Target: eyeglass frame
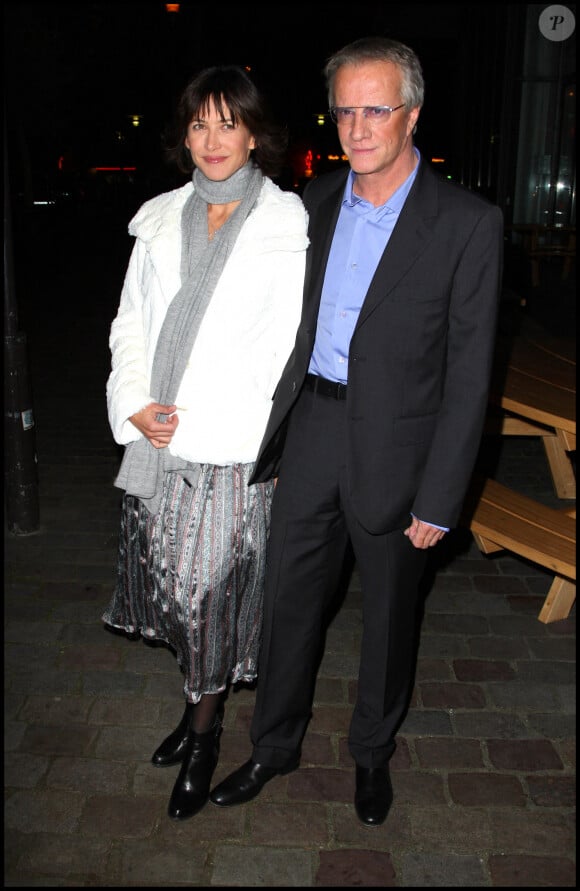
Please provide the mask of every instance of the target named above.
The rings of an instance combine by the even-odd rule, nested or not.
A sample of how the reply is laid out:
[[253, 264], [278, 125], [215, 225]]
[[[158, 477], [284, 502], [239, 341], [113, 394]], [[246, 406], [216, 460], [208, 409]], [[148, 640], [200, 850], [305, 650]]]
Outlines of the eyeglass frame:
[[331, 120], [338, 126], [339, 122], [336, 117], [336, 110], [339, 109], [363, 110], [363, 118], [366, 120], [370, 120], [367, 116], [366, 111], [370, 109], [378, 109], [389, 112], [389, 116], [383, 123], [387, 123], [391, 118], [392, 113], [397, 110], [406, 106], [406, 102], [394, 107], [386, 105], [364, 106], [329, 106], [329, 115]]

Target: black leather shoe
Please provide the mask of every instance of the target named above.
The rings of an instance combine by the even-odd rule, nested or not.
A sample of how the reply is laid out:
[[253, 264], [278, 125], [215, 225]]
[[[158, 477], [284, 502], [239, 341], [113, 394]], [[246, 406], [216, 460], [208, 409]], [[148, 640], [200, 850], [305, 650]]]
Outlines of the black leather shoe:
[[168, 807], [168, 814], [170, 818], [177, 820], [184, 820], [188, 819], [200, 811], [208, 801], [211, 781], [219, 756], [219, 738], [221, 731], [221, 725], [217, 722], [213, 728], [201, 735], [190, 730], [181, 767], [171, 795]]
[[388, 767], [372, 768], [364, 768], [356, 765], [356, 789], [354, 802], [357, 815], [361, 822], [368, 826], [380, 826], [386, 819], [393, 801], [393, 791]]
[[170, 766], [175, 764], [182, 763], [188, 738], [189, 726], [189, 721], [194, 705], [186, 702], [185, 711], [177, 727], [160, 745], [154, 753], [151, 759], [153, 765], [160, 767]]
[[213, 789], [210, 795], [210, 801], [217, 806], [224, 807], [232, 806], [248, 802], [257, 796], [265, 784], [276, 776], [288, 774], [298, 767], [298, 760], [282, 768], [274, 768], [257, 763], [250, 759], [237, 770], [230, 775]]

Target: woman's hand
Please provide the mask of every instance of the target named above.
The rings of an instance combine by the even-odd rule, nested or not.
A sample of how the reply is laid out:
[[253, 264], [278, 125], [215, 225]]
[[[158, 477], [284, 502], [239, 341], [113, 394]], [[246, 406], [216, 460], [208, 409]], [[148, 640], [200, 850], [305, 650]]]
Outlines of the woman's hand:
[[[165, 405], [153, 402], [129, 418], [131, 422], [155, 448], [160, 449], [168, 446], [179, 423], [175, 405]], [[164, 422], [156, 419], [159, 414], [168, 415]]]

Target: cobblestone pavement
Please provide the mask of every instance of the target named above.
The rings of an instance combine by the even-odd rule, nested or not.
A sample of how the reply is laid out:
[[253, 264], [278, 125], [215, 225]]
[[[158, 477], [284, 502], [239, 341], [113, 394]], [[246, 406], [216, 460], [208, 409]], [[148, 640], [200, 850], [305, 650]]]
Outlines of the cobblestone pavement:
[[[495, 887], [575, 886], [575, 606], [569, 618], [546, 626], [536, 619], [552, 577], [532, 564], [508, 555], [481, 556], [467, 532], [456, 531], [433, 556], [433, 572], [428, 574], [414, 693], [392, 763], [395, 802], [385, 825], [370, 829], [358, 823], [353, 807], [354, 779], [346, 738], [355, 691], [361, 625], [360, 592], [355, 566], [328, 633], [300, 770], [270, 782], [258, 799], [238, 808], [221, 810], [210, 805], [183, 825], [170, 821], [165, 811], [178, 768], [154, 769], [150, 754], [182, 714], [181, 678], [171, 651], [106, 631], [100, 619], [113, 587], [120, 495], [112, 484], [120, 456], [107, 427], [104, 392], [109, 360], [107, 339], [130, 246], [123, 222], [112, 224], [103, 215], [94, 225], [36, 221], [16, 261], [21, 326], [27, 335], [38, 454], [40, 530], [30, 535], [5, 535], [5, 886], [228, 886], [432, 886]], [[547, 503], [557, 503], [540, 442], [515, 438], [502, 442], [485, 438], [480, 461], [499, 479]], [[229, 695], [216, 782], [250, 755], [248, 729], [254, 703], [254, 690], [245, 687]]]

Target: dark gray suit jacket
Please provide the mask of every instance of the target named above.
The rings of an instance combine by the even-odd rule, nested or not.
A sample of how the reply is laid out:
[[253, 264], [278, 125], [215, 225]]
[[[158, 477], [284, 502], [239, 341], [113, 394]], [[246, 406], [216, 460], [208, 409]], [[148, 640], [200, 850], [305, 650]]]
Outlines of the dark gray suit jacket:
[[[347, 463], [349, 490], [358, 520], [371, 533], [381, 533], [408, 525], [410, 512], [431, 523], [450, 527], [456, 524], [476, 458], [486, 412], [502, 274], [503, 220], [500, 209], [475, 193], [442, 179], [422, 160], [415, 181], [369, 287], [349, 347], [347, 402]], [[313, 348], [325, 269], [348, 172], [344, 169], [315, 179], [306, 189], [303, 198], [309, 214], [309, 238], [302, 316], [294, 348], [276, 390], [271, 413], [255, 467], [252, 483], [278, 475], [288, 416], [303, 384]]]

